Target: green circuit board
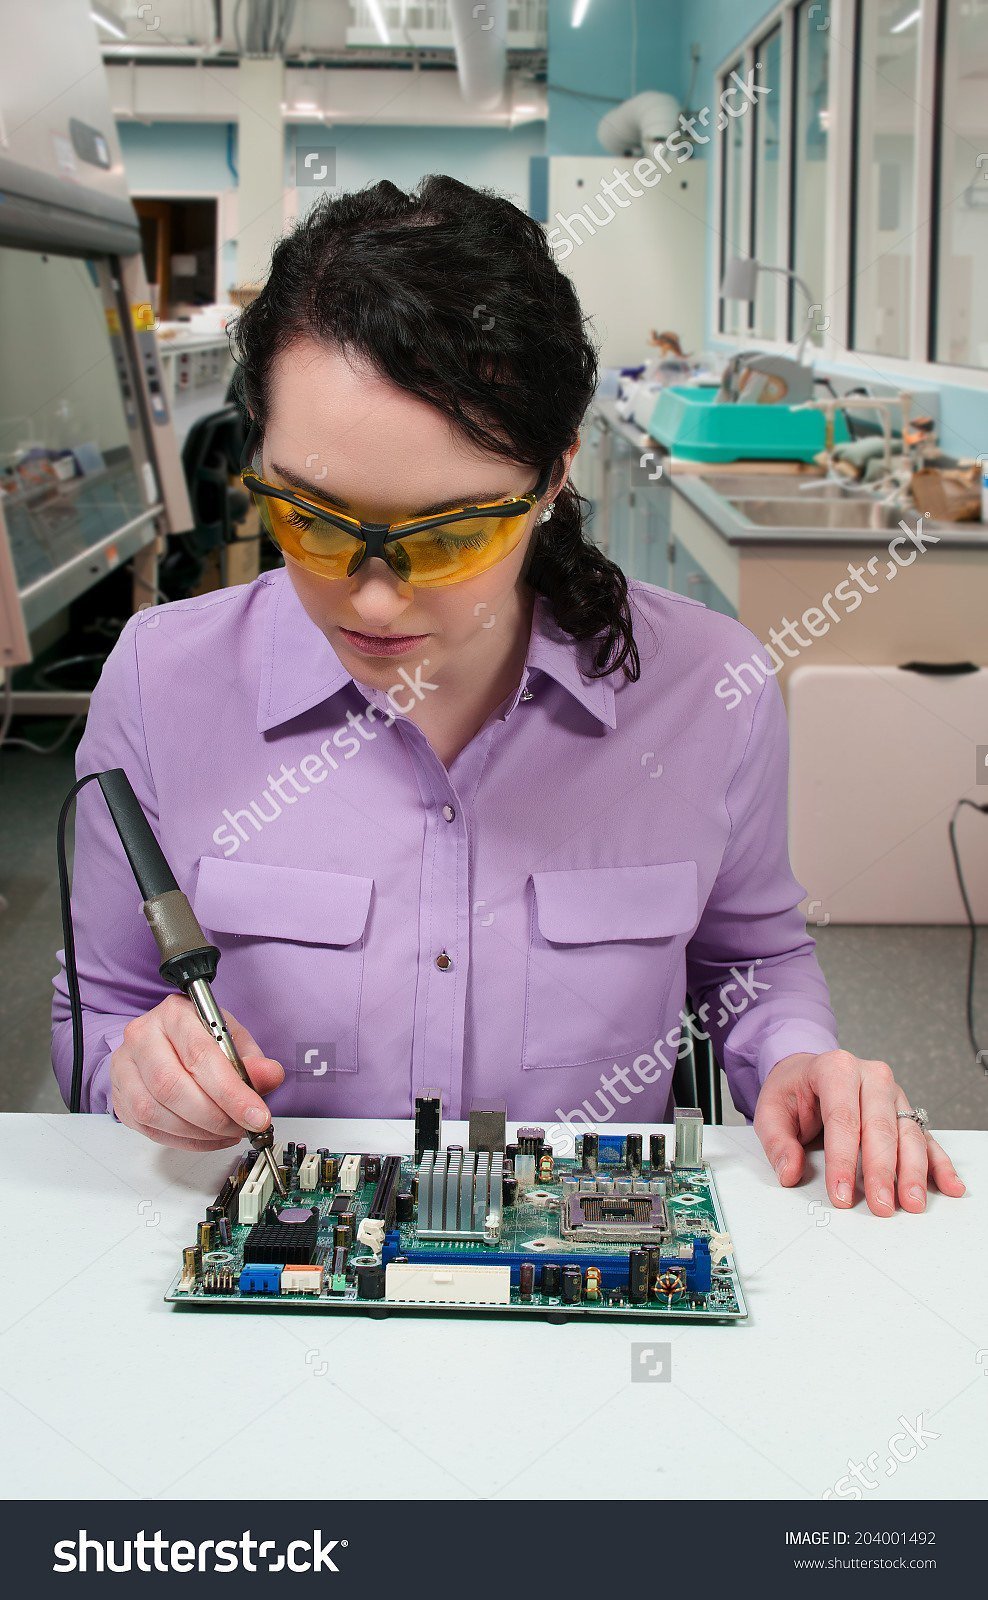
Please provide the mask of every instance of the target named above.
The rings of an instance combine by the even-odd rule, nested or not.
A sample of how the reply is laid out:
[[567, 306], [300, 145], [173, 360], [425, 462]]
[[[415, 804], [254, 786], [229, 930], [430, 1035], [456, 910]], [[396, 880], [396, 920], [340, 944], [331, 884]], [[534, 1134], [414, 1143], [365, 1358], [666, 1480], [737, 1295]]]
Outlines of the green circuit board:
[[420, 1151], [420, 1157], [344, 1154], [292, 1145], [275, 1150], [288, 1195], [280, 1200], [253, 1153], [241, 1159], [197, 1229], [197, 1242], [183, 1252], [183, 1268], [164, 1298], [182, 1307], [391, 1312], [463, 1312], [564, 1319], [602, 1317], [721, 1321], [745, 1318], [747, 1310], [712, 1171], [705, 1161], [651, 1163], [634, 1144], [611, 1136], [597, 1158], [556, 1159], [543, 1142], [529, 1151], [481, 1152], [452, 1148]]

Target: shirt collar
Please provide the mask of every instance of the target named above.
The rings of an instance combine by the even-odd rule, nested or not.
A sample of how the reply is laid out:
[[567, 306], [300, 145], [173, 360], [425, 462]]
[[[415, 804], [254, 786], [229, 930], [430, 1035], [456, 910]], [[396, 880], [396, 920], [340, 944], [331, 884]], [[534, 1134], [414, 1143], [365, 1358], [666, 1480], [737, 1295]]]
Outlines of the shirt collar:
[[[285, 569], [278, 570], [267, 581], [268, 590], [256, 725], [261, 733], [299, 716], [354, 681], [324, 636], [305, 611]], [[525, 670], [510, 709], [515, 707], [533, 672], [540, 671], [555, 681], [604, 726], [616, 727], [615, 695], [611, 677], [595, 678], [588, 673], [590, 646], [574, 640], [554, 623], [545, 600], [538, 594], [535, 601], [531, 636]]]

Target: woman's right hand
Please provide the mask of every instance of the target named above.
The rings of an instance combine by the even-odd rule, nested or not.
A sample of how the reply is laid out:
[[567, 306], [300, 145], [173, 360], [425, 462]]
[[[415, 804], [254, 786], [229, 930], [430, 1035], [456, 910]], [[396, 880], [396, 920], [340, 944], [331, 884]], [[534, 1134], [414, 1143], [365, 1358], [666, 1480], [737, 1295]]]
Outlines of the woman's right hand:
[[188, 1150], [209, 1150], [229, 1147], [243, 1140], [245, 1129], [261, 1130], [272, 1120], [262, 1097], [285, 1080], [281, 1064], [264, 1056], [249, 1032], [226, 1011], [222, 1013], [254, 1087], [245, 1085], [214, 1039], [206, 1030], [190, 1000], [177, 992], [126, 1025], [122, 1045], [110, 1056], [109, 1069], [113, 1109], [118, 1119], [156, 1142]]

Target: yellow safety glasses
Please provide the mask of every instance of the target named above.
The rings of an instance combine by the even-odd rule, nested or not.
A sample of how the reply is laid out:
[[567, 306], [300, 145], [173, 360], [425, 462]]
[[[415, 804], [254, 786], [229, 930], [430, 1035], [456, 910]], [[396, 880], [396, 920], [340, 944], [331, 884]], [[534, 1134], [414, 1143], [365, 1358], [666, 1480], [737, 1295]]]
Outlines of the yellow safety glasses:
[[244, 449], [240, 479], [253, 496], [263, 526], [278, 548], [311, 572], [334, 580], [353, 575], [368, 558], [381, 557], [399, 578], [415, 586], [432, 587], [459, 583], [489, 570], [514, 550], [523, 536], [526, 518], [545, 493], [551, 480], [552, 466], [545, 468], [533, 490], [526, 495], [482, 505], [471, 505], [394, 524], [365, 523], [308, 494], [265, 481], [249, 466], [259, 443], [258, 431], [252, 427]]

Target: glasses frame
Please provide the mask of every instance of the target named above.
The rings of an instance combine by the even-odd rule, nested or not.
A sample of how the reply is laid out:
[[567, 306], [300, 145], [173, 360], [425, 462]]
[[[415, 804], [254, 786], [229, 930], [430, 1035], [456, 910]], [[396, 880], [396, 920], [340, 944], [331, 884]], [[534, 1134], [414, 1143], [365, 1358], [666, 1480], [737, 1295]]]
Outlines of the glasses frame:
[[[454, 511], [393, 524], [363, 522], [342, 512], [320, 504], [310, 497], [268, 482], [255, 472], [251, 463], [261, 441], [260, 429], [253, 423], [246, 437], [240, 463], [240, 479], [246, 489], [252, 494], [285, 501], [349, 534], [358, 543], [361, 539], [365, 547], [358, 560], [348, 566], [347, 576], [353, 576], [365, 562], [374, 557], [380, 557], [398, 577], [402, 577], [389, 558], [387, 546], [432, 528], [481, 517], [502, 519], [527, 515], [541, 500], [550, 485], [555, 461], [543, 469], [532, 491], [512, 499], [475, 505], [468, 505]], [[406, 582], [414, 583], [413, 579], [401, 578]]]

